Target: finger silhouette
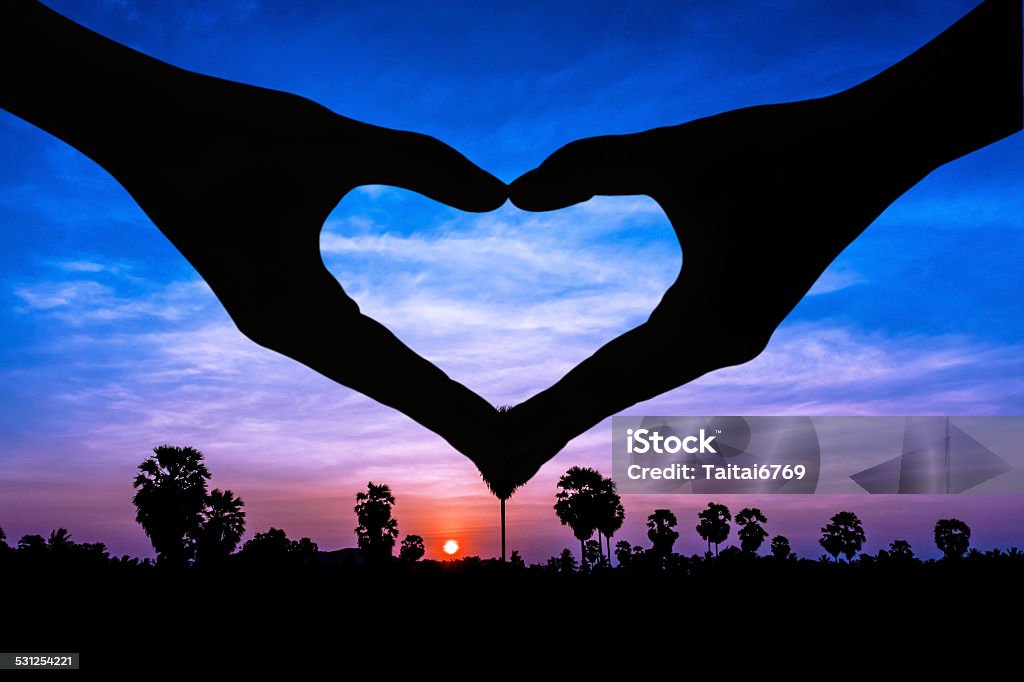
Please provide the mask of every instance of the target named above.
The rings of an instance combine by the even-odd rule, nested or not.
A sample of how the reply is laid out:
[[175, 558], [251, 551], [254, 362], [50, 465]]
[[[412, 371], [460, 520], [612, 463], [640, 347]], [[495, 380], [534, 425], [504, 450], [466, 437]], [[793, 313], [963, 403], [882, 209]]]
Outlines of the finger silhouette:
[[539, 167], [524, 174], [509, 186], [509, 195], [515, 206], [528, 211], [547, 211], [563, 208], [586, 201], [596, 195], [625, 195], [648, 194], [652, 189], [652, 181], [657, 179], [658, 152], [656, 144], [658, 130], [639, 134], [595, 137], [571, 142], [550, 155]]
[[458, 209], [471, 212], [486, 212], [497, 209], [506, 201], [508, 189], [505, 183], [476, 165], [455, 149], [431, 136], [418, 133], [378, 128], [362, 174], [367, 179], [363, 184], [384, 184], [408, 189]]

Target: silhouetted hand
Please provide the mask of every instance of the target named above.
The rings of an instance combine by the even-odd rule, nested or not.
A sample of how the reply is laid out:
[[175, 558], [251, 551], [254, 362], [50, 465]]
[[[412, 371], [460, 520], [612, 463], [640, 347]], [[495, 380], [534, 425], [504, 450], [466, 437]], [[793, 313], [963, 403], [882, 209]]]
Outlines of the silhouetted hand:
[[483, 456], [484, 447], [475, 441], [492, 434], [473, 431], [495, 415], [492, 407], [405, 346], [384, 327], [364, 315], [322, 263], [318, 236], [329, 213], [346, 193], [359, 185], [382, 184], [405, 188], [466, 211], [490, 211], [505, 202], [506, 186], [442, 142], [423, 135], [385, 129], [347, 119], [300, 97], [206, 78], [186, 99], [197, 103], [196, 108], [173, 112], [165, 133], [126, 152], [125, 164], [111, 163], [112, 171], [156, 224], [207, 281], [241, 331], [257, 343], [294, 358], [333, 379], [406, 413], [473, 457]]
[[631, 135], [592, 138], [568, 144], [509, 186], [513, 204], [529, 211], [552, 211], [602, 195], [648, 195], [658, 202], [672, 223], [684, 254], [680, 273], [647, 322], [607, 344], [552, 387], [502, 415], [513, 442], [505, 462], [494, 461], [484, 475], [510, 488], [523, 482], [570, 440], [606, 417], [719, 368], [746, 362], [762, 352], [774, 331], [832, 261], [895, 199], [939, 166], [1021, 129], [1021, 1], [988, 0], [929, 44], [895, 66], [855, 88], [822, 99], [742, 109], [680, 125]]
[[487, 457], [498, 414], [493, 407], [408, 348], [384, 327], [363, 314], [321, 262], [319, 234], [328, 214], [348, 191], [362, 184], [387, 184], [408, 189], [466, 211], [491, 211], [505, 202], [507, 187], [445, 144], [423, 135], [386, 129], [350, 120], [299, 96], [240, 84], [181, 70], [106, 39], [29, 0], [7, 0], [0, 7], [0, 106], [81, 150], [112, 174], [209, 284], [241, 331], [258, 343], [300, 361], [332, 379], [399, 410], [442, 436], [474, 461]]
[[[886, 166], [886, 151], [872, 144], [868, 131], [842, 128], [845, 121], [836, 121], [836, 101], [814, 101], [739, 110], [677, 126], [631, 135], [592, 138], [570, 143], [509, 186], [513, 204], [529, 211], [557, 210], [589, 199], [595, 195], [648, 195], [660, 204], [672, 223], [684, 255], [679, 275], [645, 323], [606, 345], [551, 388], [515, 408], [507, 415], [521, 433], [543, 434], [526, 457], [534, 465], [583, 430], [630, 405], [672, 389], [714, 369], [746, 362], [759, 354], [778, 325], [840, 251], [853, 240], [882, 209], [915, 181], [890, 178], [867, 170]], [[643, 268], [624, 256], [622, 267]], [[534, 473], [527, 468], [514, 478]]]

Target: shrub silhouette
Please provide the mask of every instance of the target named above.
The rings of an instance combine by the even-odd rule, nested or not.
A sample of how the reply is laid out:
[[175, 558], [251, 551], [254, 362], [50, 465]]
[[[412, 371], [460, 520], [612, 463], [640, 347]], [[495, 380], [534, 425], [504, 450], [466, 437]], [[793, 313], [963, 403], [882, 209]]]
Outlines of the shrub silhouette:
[[904, 540], [899, 539], [893, 541], [890, 545], [888, 552], [889, 558], [894, 560], [905, 561], [911, 560], [915, 558], [910, 543]]
[[270, 566], [279, 566], [285, 564], [298, 564], [312, 558], [318, 551], [318, 546], [305, 536], [298, 541], [290, 540], [284, 530], [271, 527], [266, 533], [256, 533], [253, 538], [244, 543], [239, 556], [255, 565]]
[[951, 519], [939, 519], [934, 528], [934, 538], [936, 546], [942, 551], [945, 559], [953, 559], [962, 557], [969, 548], [971, 532], [969, 526], [961, 520], [953, 518]]
[[788, 559], [791, 555], [791, 548], [790, 543], [787, 537], [779, 535], [772, 539], [770, 547], [771, 554], [777, 559], [782, 560]]
[[425, 552], [424, 540], [421, 536], [412, 534], [405, 537], [402, 541], [399, 554], [399, 558], [405, 561], [412, 562], [416, 562], [424, 556]]
[[627, 569], [632, 565], [632, 549], [630, 543], [624, 540], [616, 542], [615, 549], [615, 556], [618, 563], [619, 567]]
[[661, 560], [667, 559], [672, 552], [672, 548], [679, 535], [675, 528], [677, 524], [677, 517], [668, 509], [656, 509], [648, 518], [647, 524], [648, 532], [648, 538], [652, 543], [652, 553]]

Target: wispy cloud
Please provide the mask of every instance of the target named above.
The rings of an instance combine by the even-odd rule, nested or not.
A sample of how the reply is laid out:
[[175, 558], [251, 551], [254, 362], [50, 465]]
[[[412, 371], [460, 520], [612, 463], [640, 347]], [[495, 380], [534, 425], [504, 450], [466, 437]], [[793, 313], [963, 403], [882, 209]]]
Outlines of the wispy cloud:
[[55, 263], [55, 266], [62, 270], [69, 272], [93, 273], [106, 272], [118, 272], [118, 266], [111, 264], [105, 264], [88, 260], [73, 260], [71, 261], [63, 261]]
[[[13, 293], [23, 303], [23, 312], [44, 312], [72, 326], [82, 326], [92, 322], [109, 322], [153, 318], [170, 321], [182, 321], [206, 307], [197, 300], [197, 293], [209, 290], [204, 281], [196, 280], [175, 282], [162, 286], [147, 282], [146, 290], [123, 294], [113, 285], [92, 280], [42, 281], [13, 287]], [[58, 268], [77, 274], [102, 272], [103, 270], [89, 269], [91, 264], [79, 261], [70, 268], [62, 262]], [[116, 269], [104, 269], [108, 272], [117, 273]]]

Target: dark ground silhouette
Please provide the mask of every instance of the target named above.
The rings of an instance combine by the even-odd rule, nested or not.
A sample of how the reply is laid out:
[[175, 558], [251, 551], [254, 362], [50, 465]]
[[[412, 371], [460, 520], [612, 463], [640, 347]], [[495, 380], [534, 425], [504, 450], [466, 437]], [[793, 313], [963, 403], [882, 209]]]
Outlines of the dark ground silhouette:
[[467, 648], [515, 642], [515, 646], [557, 650], [578, 642], [604, 641], [612, 626], [611, 651], [630, 645], [679, 647], [698, 628], [721, 627], [723, 632], [756, 631], [759, 643], [781, 639], [798, 650], [808, 644], [808, 632], [850, 633], [876, 641], [886, 635], [901, 638], [926, 636], [928, 622], [962, 645], [964, 632], [1017, 632], [998, 623], [1018, 612], [1024, 553], [969, 556], [960, 560], [922, 561], [881, 556], [850, 563], [751, 556], [725, 549], [719, 558], [670, 556], [666, 562], [640, 562], [627, 569], [600, 569], [587, 573], [559, 571], [559, 564], [526, 566], [472, 557], [449, 562], [395, 560], [372, 568], [351, 562], [320, 561], [321, 553], [279, 562], [247, 559], [243, 553], [214, 569], [180, 569], [121, 560], [103, 560], [95, 549], [58, 556], [57, 552], [8, 551], [0, 559], [0, 580], [4, 587], [5, 650], [80, 650], [91, 667], [141, 664], [144, 670], [183, 667], [194, 671], [271, 661], [287, 663], [291, 656], [320, 649], [342, 658], [382, 647], [395, 655], [421, 646], [429, 652], [440, 644], [454, 656], [464, 656]]
[[945, 558], [920, 561], [907, 541], [895, 540], [875, 554], [862, 553], [865, 530], [854, 512], [839, 511], [821, 531], [821, 546], [832, 555], [810, 559], [794, 556], [786, 537], [773, 537], [768, 556], [758, 556], [770, 518], [759, 509], [744, 508], [736, 516], [738, 546], [718, 547], [730, 539], [730, 509], [713, 501], [697, 514], [696, 533], [710, 543], [707, 554], [687, 556], [674, 551], [679, 521], [670, 509], [657, 509], [647, 518], [649, 548], [618, 541], [614, 560], [601, 552], [602, 524], [625, 518], [613, 483], [596, 470], [573, 467], [560, 479], [553, 512], [580, 542], [580, 561], [569, 549], [529, 567], [515, 550], [509, 562], [472, 556], [446, 561], [422, 560], [426, 548], [421, 535], [406, 535], [394, 557], [399, 522], [391, 512], [397, 500], [388, 485], [371, 483], [355, 495], [358, 548], [322, 552], [309, 538], [293, 540], [279, 527], [256, 533], [232, 554], [244, 530], [243, 502], [229, 493], [205, 492], [210, 474], [200, 450], [162, 445], [138, 467], [149, 498], [138, 521], [149, 533], [158, 560], [111, 556], [103, 543], [79, 543], [65, 528], [21, 537], [13, 547], [0, 527], [0, 577], [7, 649], [14, 651], [66, 650], [88, 654], [91, 668], [137, 665], [196, 670], [278, 660], [313, 650], [393, 653], [399, 641], [404, 656], [415, 645], [496, 646], [506, 641], [543, 647], [576, 646], [604, 633], [609, 619], [619, 624], [615, 640], [649, 648], [651, 640], [673, 637], [685, 623], [748, 628], [759, 618], [775, 622], [770, 633], [788, 638], [828, 617], [831, 634], [860, 626], [874, 633], [897, 620], [971, 618], [974, 633], [1001, 620], [998, 616], [977, 626], [979, 616], [1017, 607], [1024, 570], [1024, 552], [969, 549], [971, 529], [959, 519], [939, 519], [933, 539]]

